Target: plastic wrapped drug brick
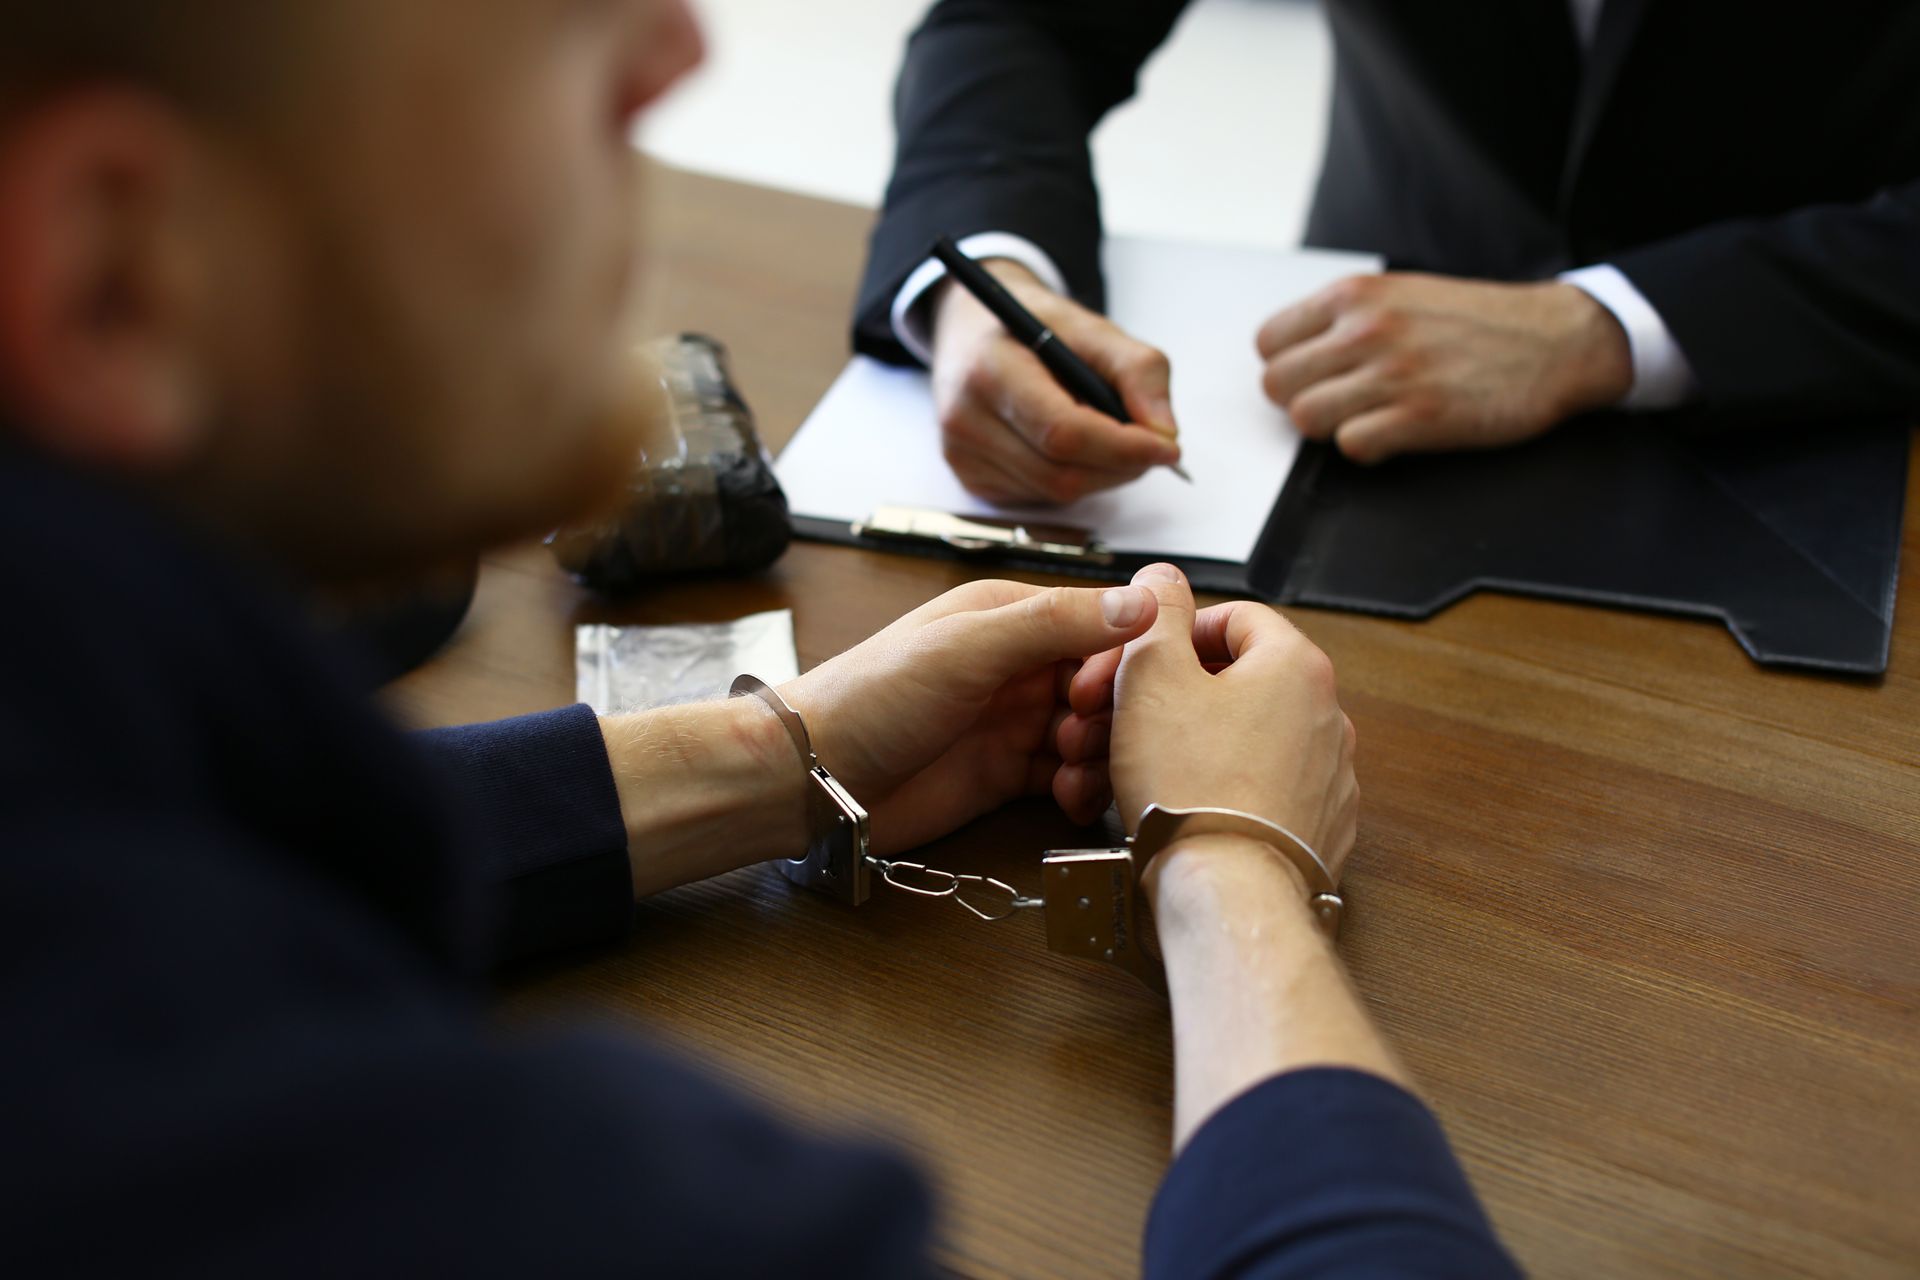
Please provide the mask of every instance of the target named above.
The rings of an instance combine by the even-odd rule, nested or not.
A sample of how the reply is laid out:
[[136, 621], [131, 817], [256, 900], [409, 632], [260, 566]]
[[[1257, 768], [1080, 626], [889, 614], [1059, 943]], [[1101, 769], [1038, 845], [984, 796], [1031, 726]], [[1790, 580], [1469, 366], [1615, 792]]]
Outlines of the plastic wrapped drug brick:
[[695, 572], [739, 572], [761, 568], [778, 558], [792, 541], [788, 507], [748, 407], [732, 381], [724, 346], [705, 335], [684, 334], [651, 342], [643, 351], [656, 365], [666, 408], [635, 461], [623, 507], [611, 518], [557, 531], [547, 540], [562, 567], [586, 585], [611, 593], [630, 591], [659, 576]]

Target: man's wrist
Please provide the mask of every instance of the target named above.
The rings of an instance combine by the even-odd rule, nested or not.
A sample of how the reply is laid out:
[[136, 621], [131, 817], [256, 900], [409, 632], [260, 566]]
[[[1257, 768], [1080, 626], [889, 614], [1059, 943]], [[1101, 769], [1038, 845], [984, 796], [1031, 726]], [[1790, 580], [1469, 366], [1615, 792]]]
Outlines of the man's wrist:
[[[984, 312], [986, 308], [963, 289], [958, 289], [950, 276], [944, 277], [931, 287], [927, 295], [927, 314], [930, 324], [928, 335], [936, 352], [950, 311], [955, 307], [973, 306]], [[982, 267], [1017, 294], [1022, 288], [1030, 286], [1046, 289], [1046, 285], [1028, 266], [1016, 260], [1001, 258], [989, 258], [981, 261]]]
[[1177, 1151], [1220, 1108], [1264, 1079], [1308, 1066], [1343, 1066], [1371, 1072], [1410, 1087], [1406, 1072], [1379, 1038], [1347, 983], [1339, 959], [1308, 907], [1305, 880], [1276, 849], [1248, 836], [1211, 834], [1170, 845], [1149, 870], [1156, 930], [1167, 972], [1175, 1048], [1175, 1145]]
[[766, 857], [797, 857], [805, 848], [809, 838], [810, 770], [794, 740], [774, 710], [759, 697], [735, 697], [720, 705], [729, 715], [728, 730], [734, 735], [755, 778], [754, 803], [766, 807]]
[[796, 857], [807, 845], [807, 769], [777, 716], [758, 698], [738, 698], [600, 719], [626, 827], [637, 897], [776, 857]]
[[[928, 257], [911, 273], [895, 296], [890, 309], [891, 328], [904, 348], [923, 364], [931, 365], [933, 355], [931, 326], [936, 317], [932, 292], [945, 278], [945, 268], [937, 258]], [[979, 262], [1002, 261], [1022, 264], [1033, 277], [1054, 293], [1065, 294], [1066, 281], [1051, 258], [1038, 246], [1020, 236], [1001, 232], [987, 232], [963, 236], [958, 246], [962, 252]]]
[[1556, 281], [1540, 286], [1549, 291], [1565, 314], [1561, 329], [1566, 357], [1559, 363], [1563, 374], [1558, 411], [1562, 418], [1617, 405], [1629, 395], [1634, 385], [1633, 353], [1628, 334], [1614, 313], [1577, 284]]
[[1308, 904], [1310, 890], [1300, 870], [1277, 849], [1248, 835], [1208, 834], [1184, 838], [1161, 852], [1145, 872], [1146, 887], [1163, 946], [1170, 946], [1184, 932], [1218, 933], [1223, 925], [1257, 924], [1266, 921], [1317, 933]]

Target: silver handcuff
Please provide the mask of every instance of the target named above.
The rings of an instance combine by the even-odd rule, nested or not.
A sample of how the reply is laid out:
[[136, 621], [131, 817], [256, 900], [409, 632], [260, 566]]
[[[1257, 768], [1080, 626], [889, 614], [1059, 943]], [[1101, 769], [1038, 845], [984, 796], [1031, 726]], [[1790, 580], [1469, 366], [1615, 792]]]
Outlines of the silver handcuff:
[[1308, 887], [1310, 911], [1330, 938], [1337, 936], [1345, 906], [1332, 871], [1307, 843], [1280, 824], [1247, 812], [1222, 808], [1169, 808], [1150, 804], [1126, 844], [1104, 848], [1047, 850], [1042, 857], [1043, 897], [1030, 897], [996, 877], [939, 870], [922, 863], [881, 858], [870, 852], [870, 820], [867, 811], [817, 759], [803, 720], [775, 689], [753, 675], [743, 674], [732, 683], [729, 696], [757, 696], [773, 710], [787, 731], [808, 773], [808, 845], [804, 856], [777, 862], [786, 879], [857, 906], [869, 899], [874, 872], [891, 888], [921, 897], [950, 898], [981, 921], [998, 922], [1026, 910], [1041, 909], [1050, 951], [1118, 967], [1163, 995], [1167, 989], [1164, 965], [1145, 945], [1140, 920], [1140, 872], [1158, 852], [1181, 839], [1212, 833], [1248, 836], [1274, 847], [1300, 871]]

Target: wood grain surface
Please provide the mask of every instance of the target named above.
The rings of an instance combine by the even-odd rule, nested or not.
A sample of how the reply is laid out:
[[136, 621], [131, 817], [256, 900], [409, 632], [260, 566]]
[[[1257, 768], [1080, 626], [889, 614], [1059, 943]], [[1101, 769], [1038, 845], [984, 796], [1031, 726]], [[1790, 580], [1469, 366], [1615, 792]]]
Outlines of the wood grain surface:
[[[1849, 681], [1762, 671], [1715, 625], [1495, 596], [1474, 597], [1426, 624], [1300, 610], [1294, 619], [1334, 658], [1359, 739], [1364, 808], [1342, 948], [1360, 988], [1447, 1126], [1505, 1241], [1536, 1276], [1912, 1276], [1920, 1271], [1920, 528], [1910, 490], [1900, 621], [1884, 681]], [[884, 1135], [916, 1152], [942, 1192], [941, 1262], [964, 1275], [1123, 1276], [1135, 1272], [1143, 1220], [1168, 1153], [1171, 1048], [1164, 1005], [1125, 977], [1049, 956], [1036, 920], [983, 925], [949, 904], [882, 894], [858, 911], [806, 894], [759, 867], [646, 902], [629, 943], [531, 975], [503, 995], [504, 1016], [520, 1022], [595, 1017], [675, 1042], [800, 1121]], [[825, 659], [966, 576], [964, 566], [803, 544], [762, 577], [669, 584], [612, 607], [572, 586], [537, 546], [491, 556], [469, 622], [444, 655], [391, 690], [397, 711], [420, 725], [492, 718], [570, 702], [575, 621], [711, 622], [766, 608], [792, 607], [803, 667]], [[783, 443], [844, 362], [850, 304], [870, 215], [863, 210], [657, 169], [646, 312], [655, 330], [699, 329], [723, 338], [771, 445]], [[1041, 849], [1084, 837], [1038, 803], [982, 820], [926, 855], [1033, 889]]]

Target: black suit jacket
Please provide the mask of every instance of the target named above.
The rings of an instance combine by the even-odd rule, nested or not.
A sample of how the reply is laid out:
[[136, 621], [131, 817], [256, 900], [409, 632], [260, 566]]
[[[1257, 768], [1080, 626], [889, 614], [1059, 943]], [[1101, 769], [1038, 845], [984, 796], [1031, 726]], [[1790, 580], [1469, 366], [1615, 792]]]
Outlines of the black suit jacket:
[[[1393, 266], [1485, 278], [1530, 279], [1599, 260], [1615, 263], [1660, 313], [1692, 365], [1705, 403], [1749, 417], [1910, 412], [1920, 407], [1920, 5], [1908, 0], [1854, 0], [1786, 21], [1740, 0], [1606, 0], [1593, 49], [1582, 57], [1565, 0], [1477, 0], [1469, 6], [1418, 0], [1326, 0], [1337, 63], [1326, 157], [1307, 227], [1308, 244], [1383, 253]], [[1172, 30], [1186, 0], [941, 0], [911, 39], [896, 95], [899, 152], [859, 300], [855, 346], [885, 359], [908, 360], [889, 328], [888, 305], [937, 232], [1013, 231], [1048, 250], [1081, 301], [1101, 306], [1099, 205], [1085, 141], [1105, 113], [1133, 94], [1138, 69]], [[1247, 163], [1260, 163], [1258, 122], [1222, 120], [1247, 132]]]

